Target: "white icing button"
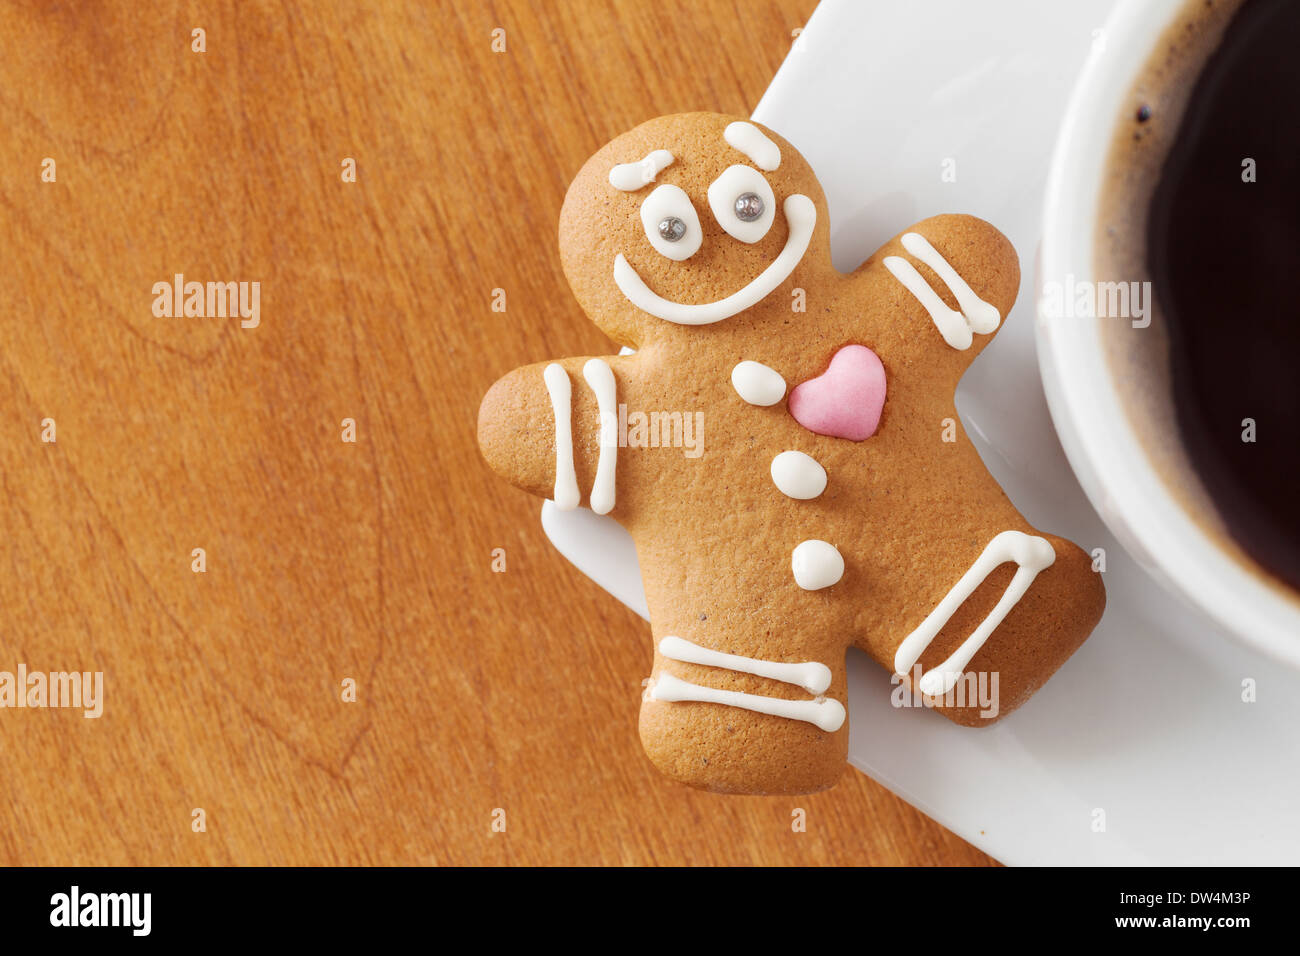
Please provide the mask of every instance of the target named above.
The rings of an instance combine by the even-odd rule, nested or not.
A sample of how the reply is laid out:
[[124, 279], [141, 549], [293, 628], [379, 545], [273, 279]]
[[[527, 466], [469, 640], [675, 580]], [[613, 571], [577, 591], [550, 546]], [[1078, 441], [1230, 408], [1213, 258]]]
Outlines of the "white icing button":
[[786, 391], [786, 382], [778, 372], [758, 362], [745, 360], [737, 364], [732, 371], [731, 380], [736, 391], [743, 400], [751, 404], [764, 407], [773, 405], [781, 401]]
[[824, 541], [813, 539], [804, 541], [795, 548], [792, 555], [792, 569], [797, 585], [806, 590], [819, 590], [836, 584], [844, 574], [845, 564], [841, 555], [834, 546]]
[[776, 456], [771, 463], [771, 476], [778, 489], [784, 494], [794, 499], [803, 500], [815, 499], [824, 491], [827, 483], [827, 475], [825, 469], [811, 456], [799, 451], [784, 451]]

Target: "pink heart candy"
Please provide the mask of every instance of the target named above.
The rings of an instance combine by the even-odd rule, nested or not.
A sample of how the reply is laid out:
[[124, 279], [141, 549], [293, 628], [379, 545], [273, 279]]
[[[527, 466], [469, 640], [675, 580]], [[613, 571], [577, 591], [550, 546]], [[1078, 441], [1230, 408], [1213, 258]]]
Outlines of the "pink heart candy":
[[788, 405], [790, 413], [804, 427], [818, 434], [858, 441], [871, 437], [877, 430], [886, 395], [886, 376], [882, 363], [874, 351], [862, 345], [849, 345], [838, 350], [824, 374], [795, 386], [790, 395]]

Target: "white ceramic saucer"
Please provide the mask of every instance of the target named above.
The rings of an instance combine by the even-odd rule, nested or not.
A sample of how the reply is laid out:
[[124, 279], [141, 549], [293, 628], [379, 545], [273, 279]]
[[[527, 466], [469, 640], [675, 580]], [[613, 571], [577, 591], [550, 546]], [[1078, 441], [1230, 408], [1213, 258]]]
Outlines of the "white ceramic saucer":
[[[855, 650], [849, 656], [850, 758], [854, 765], [967, 840], [1007, 864], [1293, 864], [1300, 860], [1300, 676], [1229, 640], [1219, 628], [1157, 586], [1110, 536], [1074, 480], [1052, 428], [1035, 360], [1032, 291], [1044, 186], [1052, 147], [1071, 85], [1105, 21], [1113, 0], [969, 2], [965, 0], [923, 0], [899, 5], [824, 0], [753, 114], [786, 137], [811, 161], [829, 197], [835, 263], [849, 270], [900, 229], [932, 213], [968, 212], [990, 220], [1010, 237], [1022, 255], [1022, 293], [1002, 332], [967, 373], [958, 391], [958, 409], [988, 468], [1033, 525], [1107, 552], [1108, 610], [1095, 634], [1033, 700], [986, 731], [958, 728], [931, 712], [891, 707], [889, 675]], [[542, 526], [558, 550], [609, 592], [645, 617], [645, 602], [631, 540], [616, 523], [586, 510], [560, 513], [547, 502]], [[1242, 701], [1246, 680], [1254, 682], [1256, 702]]]

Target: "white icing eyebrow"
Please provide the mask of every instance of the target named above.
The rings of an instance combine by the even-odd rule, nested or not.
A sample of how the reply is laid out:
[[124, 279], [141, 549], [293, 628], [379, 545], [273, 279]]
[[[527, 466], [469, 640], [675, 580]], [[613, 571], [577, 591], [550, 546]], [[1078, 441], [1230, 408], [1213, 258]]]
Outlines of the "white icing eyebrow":
[[674, 161], [673, 155], [667, 149], [660, 149], [650, 152], [639, 162], [619, 164], [612, 167], [609, 174], [609, 183], [621, 191], [636, 191], [653, 182], [659, 173]]
[[778, 169], [781, 161], [780, 149], [775, 143], [753, 124], [739, 121], [729, 124], [724, 131], [724, 138], [727, 143], [747, 156], [760, 170], [771, 171]]

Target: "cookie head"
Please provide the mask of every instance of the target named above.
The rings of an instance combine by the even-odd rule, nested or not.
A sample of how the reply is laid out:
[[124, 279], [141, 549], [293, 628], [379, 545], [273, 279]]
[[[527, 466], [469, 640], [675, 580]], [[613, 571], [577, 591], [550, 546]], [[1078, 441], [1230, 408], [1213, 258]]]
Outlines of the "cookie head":
[[643, 124], [605, 146], [586, 163], [567, 192], [560, 221], [560, 255], [570, 285], [588, 315], [618, 343], [635, 345], [674, 334], [673, 329], [761, 321], [765, 306], [777, 300], [788, 311], [788, 298], [777, 290], [795, 287], [812, 266], [830, 267], [825, 198], [805, 159], [773, 132], [742, 118], [709, 113], [691, 113], [662, 117]]

